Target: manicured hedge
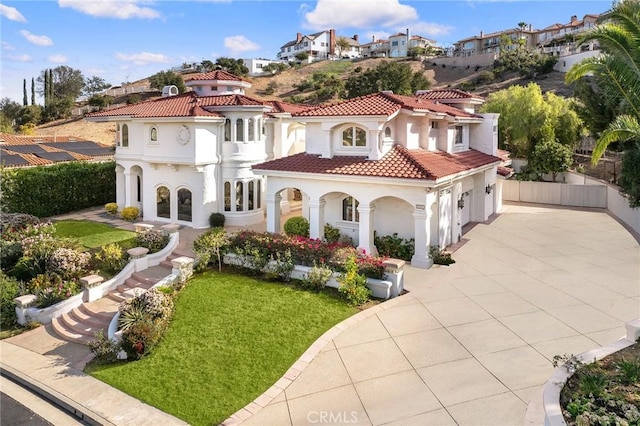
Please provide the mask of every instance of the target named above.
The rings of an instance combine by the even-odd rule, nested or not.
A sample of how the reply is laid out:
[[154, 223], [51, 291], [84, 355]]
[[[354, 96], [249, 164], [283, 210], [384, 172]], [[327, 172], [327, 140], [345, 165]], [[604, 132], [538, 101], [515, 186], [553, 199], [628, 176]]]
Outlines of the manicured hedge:
[[0, 202], [1, 211], [27, 213], [39, 217], [47, 217], [94, 206], [102, 206], [107, 203], [115, 200], [115, 162], [96, 163], [74, 162], [40, 167], [17, 169], [3, 168], [0, 173], [0, 188], [2, 195]]

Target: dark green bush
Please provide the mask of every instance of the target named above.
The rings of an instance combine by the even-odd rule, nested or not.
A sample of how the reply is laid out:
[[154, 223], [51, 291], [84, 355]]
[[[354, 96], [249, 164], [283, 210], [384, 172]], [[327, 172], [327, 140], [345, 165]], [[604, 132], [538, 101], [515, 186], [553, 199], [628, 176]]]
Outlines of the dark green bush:
[[308, 220], [301, 216], [296, 216], [290, 218], [285, 222], [284, 227], [285, 234], [292, 236], [300, 236], [308, 238], [309, 237], [310, 227]]
[[431, 246], [429, 254], [434, 263], [434, 264], [447, 266], [451, 264], [455, 263], [455, 261], [452, 257], [450, 253], [443, 250], [440, 250], [438, 246]]
[[43, 167], [39, 167], [19, 169], [1, 169], [0, 174], [0, 190], [2, 194], [0, 201], [0, 209], [5, 212], [20, 212], [29, 214], [39, 217], [48, 217], [81, 209], [96, 206], [102, 206], [115, 199], [115, 162], [97, 163], [72, 162]]
[[209, 217], [209, 223], [212, 229], [213, 228], [224, 227], [225, 219], [225, 218], [224, 214], [220, 213], [212, 213]]
[[16, 325], [15, 304], [13, 300], [21, 294], [21, 286], [19, 281], [6, 275], [0, 271], [0, 327], [3, 329], [7, 329]]
[[325, 240], [329, 243], [337, 243], [340, 239], [341, 234], [339, 228], [335, 227], [334, 227], [330, 224], [326, 223], [324, 227], [324, 236]]
[[374, 243], [378, 251], [379, 255], [389, 257], [410, 261], [414, 253], [415, 246], [414, 239], [405, 239], [398, 237], [397, 233], [392, 234], [394, 235], [379, 236], [374, 232]]

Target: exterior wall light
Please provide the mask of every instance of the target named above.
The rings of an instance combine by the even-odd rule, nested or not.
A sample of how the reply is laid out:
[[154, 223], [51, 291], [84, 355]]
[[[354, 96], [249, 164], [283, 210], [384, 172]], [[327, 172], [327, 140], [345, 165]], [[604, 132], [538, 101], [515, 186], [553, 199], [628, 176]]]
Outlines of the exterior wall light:
[[486, 193], [489, 194], [491, 193], [493, 188], [492, 185], [488, 184], [485, 189]]
[[457, 204], [459, 209], [463, 209], [464, 207], [464, 199], [462, 198], [458, 200]]

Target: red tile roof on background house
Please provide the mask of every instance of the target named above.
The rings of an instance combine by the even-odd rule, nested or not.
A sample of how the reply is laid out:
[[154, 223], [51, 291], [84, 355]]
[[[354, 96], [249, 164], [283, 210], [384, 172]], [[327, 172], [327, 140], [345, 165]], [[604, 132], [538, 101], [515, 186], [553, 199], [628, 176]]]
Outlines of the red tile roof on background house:
[[471, 93], [456, 89], [440, 89], [438, 90], [430, 90], [419, 93], [417, 97], [421, 99], [437, 100], [450, 99], [469, 99], [474, 97]]
[[413, 96], [397, 95], [392, 93], [380, 92], [331, 104], [318, 106], [295, 114], [300, 117], [347, 116], [391, 115], [403, 108], [410, 110], [422, 110], [445, 114], [457, 117], [477, 117], [476, 115], [468, 113], [460, 109], [452, 107], [429, 100], [423, 99]]
[[194, 91], [182, 94], [143, 102], [136, 104], [88, 114], [84, 117], [90, 118], [95, 117], [105, 117], [128, 116], [139, 118], [180, 117], [210, 116], [215, 117], [222, 117], [222, 115], [210, 109], [222, 106], [265, 106], [265, 102], [243, 95], [236, 94], [228, 95], [206, 96], [197, 96]]
[[252, 166], [252, 170], [276, 171], [318, 174], [362, 176], [425, 180], [436, 180], [446, 176], [501, 162], [499, 158], [473, 150], [466, 151], [458, 154], [450, 154], [439, 151], [428, 151], [421, 149], [409, 150], [399, 145], [395, 145], [381, 160], [370, 160], [362, 156], [335, 156], [331, 158], [322, 158], [314, 154], [301, 153]]
[[289, 113], [293, 114], [315, 108], [313, 106], [297, 104], [293, 104], [275, 100], [270, 100], [263, 103], [272, 107], [271, 113]]
[[216, 70], [206, 73], [194, 74], [190, 76], [185, 79], [187, 81], [228, 81], [249, 82], [244, 79], [226, 71], [222, 70]]

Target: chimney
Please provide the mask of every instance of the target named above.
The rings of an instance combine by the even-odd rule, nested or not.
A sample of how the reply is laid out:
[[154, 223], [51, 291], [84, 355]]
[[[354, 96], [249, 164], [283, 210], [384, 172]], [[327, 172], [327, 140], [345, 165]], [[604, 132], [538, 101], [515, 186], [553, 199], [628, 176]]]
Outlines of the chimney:
[[353, 36], [353, 40], [357, 42], [360, 40], [358, 40], [358, 36], [357, 34]]
[[529, 24], [529, 30], [531, 33], [532, 29], [532, 24]]
[[484, 33], [481, 29], [480, 33], [480, 37], [481, 39], [484, 38]]
[[299, 43], [302, 39], [302, 34], [298, 32], [296, 38], [296, 43]]
[[335, 29], [330, 29], [329, 32], [329, 54], [333, 56], [334, 54], [335, 56], [336, 38]]
[[374, 34], [372, 37], [372, 42], [375, 42], [376, 39]]
[[572, 23], [576, 21], [577, 21], [577, 16], [575, 15], [574, 14], [571, 18], [570, 22]]

